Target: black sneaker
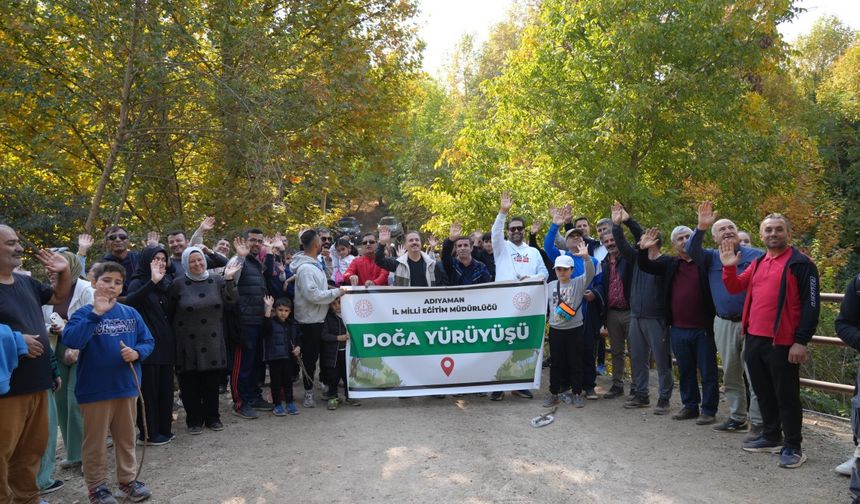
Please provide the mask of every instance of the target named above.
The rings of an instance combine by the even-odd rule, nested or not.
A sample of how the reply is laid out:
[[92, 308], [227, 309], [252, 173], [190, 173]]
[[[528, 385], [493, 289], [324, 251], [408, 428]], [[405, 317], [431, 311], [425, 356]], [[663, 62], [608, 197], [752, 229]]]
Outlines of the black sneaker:
[[194, 425], [192, 426], [188, 426], [187, 428], [187, 432], [192, 435], [198, 435], [202, 434], [203, 430], [202, 426], [198, 425]]
[[54, 481], [51, 485], [43, 489], [40, 489], [40, 495], [46, 495], [52, 493], [61, 489], [64, 487], [64, 482], [58, 479]]
[[232, 413], [235, 415], [245, 419], [255, 419], [259, 417], [257, 413], [250, 405], [246, 404], [241, 407], [242, 408], [236, 409], [232, 409]]
[[512, 391], [512, 395], [516, 396], [517, 397], [529, 399], [533, 399], [534, 397], [533, 393], [529, 390], [515, 390], [517, 391]]
[[698, 417], [699, 415], [698, 411], [690, 409], [685, 407], [678, 411], [672, 418], [675, 420], [685, 420], [694, 419]]
[[647, 397], [635, 396], [625, 402], [623, 406], [626, 409], [632, 409], [648, 407], [651, 403]]
[[768, 440], [763, 434], [755, 439], [743, 443], [742, 448], [744, 451], [751, 452], [780, 453], [783, 446], [782, 440]]
[[251, 407], [256, 410], [261, 411], [272, 411], [274, 408], [274, 404], [265, 400], [261, 398], [255, 400], [251, 402]]
[[504, 392], [496, 391], [498, 392], [492, 392], [490, 396], [490, 400], [493, 401], [502, 401], [504, 398]]
[[659, 399], [657, 404], [653, 412], [654, 415], [665, 415], [669, 413], [670, 409], [670, 404], [668, 399]]
[[220, 431], [225, 429], [223, 428], [225, 428], [223, 424], [220, 420], [215, 420], [217, 421], [210, 422], [207, 426], [210, 430], [215, 431]]
[[612, 386], [609, 391], [602, 396], [606, 399], [610, 399], [621, 396], [624, 392], [622, 387], [616, 386]]
[[807, 458], [800, 448], [783, 447], [780, 453], [780, 458], [778, 464], [779, 467], [786, 468], [796, 468], [801, 466], [807, 459]]
[[720, 424], [713, 427], [713, 430], [720, 432], [745, 432], [749, 431], [749, 423], [746, 421], [739, 421], [729, 418], [724, 422]]

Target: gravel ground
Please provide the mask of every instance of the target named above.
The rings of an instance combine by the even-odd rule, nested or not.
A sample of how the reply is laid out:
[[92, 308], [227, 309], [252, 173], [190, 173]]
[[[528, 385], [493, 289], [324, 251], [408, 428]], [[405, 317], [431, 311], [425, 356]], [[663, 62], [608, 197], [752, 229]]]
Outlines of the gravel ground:
[[[230, 415], [227, 396], [222, 396], [222, 412], [226, 430], [192, 437], [184, 431], [184, 412], [179, 409], [175, 442], [162, 447], [147, 447], [141, 479], [151, 487], [155, 496], [151, 502], [249, 504], [292, 502], [447, 502], [468, 503], [595, 502], [667, 504], [708, 503], [849, 503], [848, 480], [832, 470], [853, 452], [849, 424], [806, 415], [804, 448], [810, 460], [795, 471], [777, 468], [777, 455], [744, 453], [740, 448], [744, 434], [716, 433], [711, 428], [652, 414], [652, 409], [624, 410], [620, 399], [589, 401], [583, 410], [561, 405], [554, 423], [539, 429], [531, 428], [529, 419], [541, 413], [542, 392], [533, 401], [507, 396], [501, 404], [470, 395], [462, 398], [365, 399], [360, 407], [342, 406], [336, 411], [300, 408], [300, 415], [279, 418], [265, 412], [253, 422]], [[45, 498], [52, 503], [87, 502], [82, 478], [72, 470], [58, 470], [57, 476], [66, 480], [66, 487]], [[726, 416], [725, 403], [721, 403], [718, 421]], [[679, 400], [676, 390], [672, 403], [677, 410]], [[608, 389], [608, 378], [599, 378]]]

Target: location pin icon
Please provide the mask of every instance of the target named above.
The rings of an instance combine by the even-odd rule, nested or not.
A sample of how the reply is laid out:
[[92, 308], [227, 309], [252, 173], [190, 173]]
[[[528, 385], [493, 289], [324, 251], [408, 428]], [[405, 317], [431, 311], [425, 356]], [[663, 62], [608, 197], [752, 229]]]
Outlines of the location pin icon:
[[441, 360], [440, 365], [446, 376], [450, 376], [454, 368], [454, 360], [450, 357], [445, 357]]

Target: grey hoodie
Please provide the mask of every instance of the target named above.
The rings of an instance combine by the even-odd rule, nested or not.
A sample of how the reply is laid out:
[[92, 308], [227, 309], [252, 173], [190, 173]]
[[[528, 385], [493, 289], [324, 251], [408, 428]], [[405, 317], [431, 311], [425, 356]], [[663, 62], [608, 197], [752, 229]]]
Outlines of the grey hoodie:
[[293, 256], [290, 266], [296, 277], [295, 283], [294, 314], [296, 321], [301, 324], [307, 324], [324, 323], [330, 303], [337, 298], [340, 292], [338, 288], [329, 288], [326, 275], [322, 270], [317, 260], [302, 253]]

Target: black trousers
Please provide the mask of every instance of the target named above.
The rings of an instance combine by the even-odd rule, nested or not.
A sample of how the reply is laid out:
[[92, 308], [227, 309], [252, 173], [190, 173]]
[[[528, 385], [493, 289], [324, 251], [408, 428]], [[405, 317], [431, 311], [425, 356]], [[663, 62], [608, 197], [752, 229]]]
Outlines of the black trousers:
[[206, 371], [189, 371], [178, 374], [178, 380], [184, 408], [186, 412], [186, 423], [188, 427], [205, 425], [210, 426], [217, 421], [220, 421], [218, 388], [222, 370], [210, 370]]
[[345, 386], [345, 397], [349, 399], [347, 381], [345, 355], [345, 351], [338, 351], [336, 365], [334, 368], [326, 368], [325, 375], [327, 379], [328, 391], [328, 397], [334, 398], [338, 397], [338, 386], [341, 380], [342, 380]]
[[285, 401], [289, 403], [294, 401], [293, 388], [293, 381], [298, 371], [298, 365], [292, 356], [288, 358], [268, 361], [270, 377], [270, 386], [272, 398], [272, 402], [276, 405], [280, 404]]
[[557, 394], [566, 390], [569, 386], [574, 394], [581, 394], [583, 389], [584, 373], [582, 355], [584, 351], [584, 341], [583, 326], [569, 329], [557, 329], [550, 326], [549, 333], [549, 340], [551, 364], [550, 369], [550, 394]]
[[321, 342], [321, 337], [324, 325], [323, 323], [317, 323], [313, 324], [300, 324], [300, 328], [302, 332], [301, 340], [302, 360], [308, 375], [303, 377], [304, 383], [304, 390], [309, 391], [313, 389], [313, 378], [315, 374], [317, 361], [319, 357]]
[[801, 430], [802, 424], [802, 410], [799, 392], [799, 365], [790, 363], [788, 357], [790, 346], [782, 345], [774, 346], [772, 338], [754, 336], [747, 334], [745, 338], [744, 358], [752, 387], [758, 399], [763, 423], [763, 434], [767, 440], [777, 441], [784, 435], [784, 446], [794, 448], [801, 448], [802, 438]]
[[138, 406], [137, 425], [142, 439], [144, 431], [144, 418], [146, 421], [147, 437], [151, 439], [158, 435], [168, 436], [172, 435], [172, 418], [174, 391], [174, 374], [172, 365], [150, 364], [142, 363], [140, 381], [142, 397], [145, 402], [146, 415], [144, 416], [139, 399]]

